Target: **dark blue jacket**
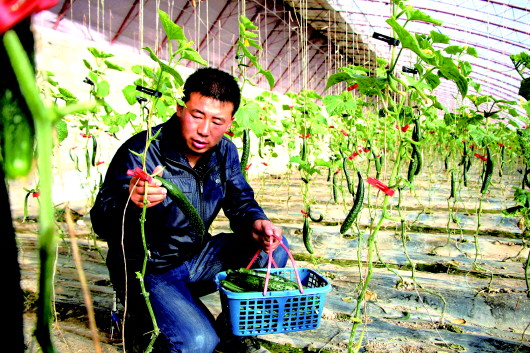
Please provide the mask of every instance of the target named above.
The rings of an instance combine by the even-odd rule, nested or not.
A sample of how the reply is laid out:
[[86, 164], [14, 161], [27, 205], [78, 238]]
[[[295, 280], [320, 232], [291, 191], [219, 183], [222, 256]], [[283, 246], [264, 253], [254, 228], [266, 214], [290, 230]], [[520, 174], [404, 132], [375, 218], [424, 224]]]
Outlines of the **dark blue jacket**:
[[[163, 177], [177, 185], [181, 189], [198, 211], [208, 230], [221, 209], [230, 221], [230, 226], [234, 232], [249, 237], [252, 223], [258, 219], [268, 219], [255, 200], [253, 191], [241, 172], [237, 148], [228, 138], [224, 137], [217, 146], [201, 157], [193, 169], [183, 153], [179, 136], [178, 118], [174, 115], [170, 120], [152, 129], [152, 135], [157, 137], [149, 147], [146, 161], [147, 171], [151, 173], [158, 164], [165, 167]], [[142, 209], [131, 203], [127, 203], [130, 177], [125, 173], [142, 165], [140, 156], [146, 145], [146, 131], [132, 137], [121, 146], [114, 156], [90, 213], [92, 225], [96, 234], [108, 242], [110, 255], [122, 257], [122, 233], [126, 259], [137, 265], [143, 261], [145, 253], [141, 239], [140, 220]], [[146, 243], [149, 254], [147, 268], [162, 269], [179, 265], [200, 251], [202, 247], [212, 236], [208, 233], [202, 238], [195, 234], [192, 227], [186, 218], [169, 196], [162, 203], [147, 209], [145, 227]]]

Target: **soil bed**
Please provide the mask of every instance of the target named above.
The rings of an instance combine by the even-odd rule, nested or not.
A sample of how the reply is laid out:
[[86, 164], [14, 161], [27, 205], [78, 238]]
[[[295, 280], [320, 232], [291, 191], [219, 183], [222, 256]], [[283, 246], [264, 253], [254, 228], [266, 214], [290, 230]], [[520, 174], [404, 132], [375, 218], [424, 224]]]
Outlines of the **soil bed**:
[[[523, 265], [529, 250], [522, 248], [521, 231], [517, 226], [517, 219], [503, 216], [501, 210], [514, 205], [509, 176], [505, 176], [502, 185], [493, 184], [490, 198], [483, 202], [480, 224], [477, 228], [477, 200], [471, 190], [457, 202], [458, 209], [450, 220], [447, 198], [449, 185], [442, 174], [439, 180], [429, 180], [416, 186], [413, 197], [404, 197], [401, 217], [405, 220], [406, 236], [402, 238], [399, 222], [386, 221], [377, 239], [378, 254], [363, 310], [364, 322], [355, 338], [357, 342], [361, 329], [365, 330], [361, 352], [529, 352], [530, 301], [527, 296]], [[309, 256], [302, 241], [302, 200], [298, 194], [299, 182], [295, 177], [264, 175], [252, 180], [257, 196], [270, 218], [283, 227], [299, 266], [314, 269], [329, 279], [333, 290], [328, 294], [320, 328], [292, 333], [258, 336], [276, 352], [346, 352], [352, 327], [351, 316], [354, 310], [360, 282], [366, 276], [365, 247], [372, 219], [377, 218], [379, 210], [365, 206], [354, 229], [344, 236], [339, 235], [340, 224], [352, 203], [349, 194], [334, 204], [329, 184], [323, 178], [312, 185], [311, 194], [315, 198], [314, 211], [324, 214], [324, 222], [312, 223], [315, 254]], [[53, 331], [59, 352], [94, 352], [81, 288], [71, 252], [71, 243], [66, 236], [60, 243], [55, 281], [55, 305], [57, 316]], [[75, 230], [96, 315], [96, 320], [104, 352], [121, 352], [120, 335], [112, 320], [113, 294], [105, 265], [106, 244], [93, 239], [86, 210], [78, 209], [80, 215]], [[38, 223], [15, 221], [18, 236], [23, 288], [27, 294], [26, 326], [29, 352], [40, 351], [30, 334], [35, 321], [33, 303], [35, 297], [38, 260], [36, 246]], [[202, 298], [216, 315], [221, 310], [217, 293]], [[228, 222], [221, 215], [211, 230], [213, 234], [228, 230]], [[372, 191], [367, 200], [373, 205], [381, 197]], [[414, 284], [411, 271], [414, 265], [414, 278], [420, 286]], [[392, 209], [393, 215], [399, 216], [397, 209]], [[359, 246], [362, 259], [359, 264]], [[513, 178], [512, 186], [519, 183]]]

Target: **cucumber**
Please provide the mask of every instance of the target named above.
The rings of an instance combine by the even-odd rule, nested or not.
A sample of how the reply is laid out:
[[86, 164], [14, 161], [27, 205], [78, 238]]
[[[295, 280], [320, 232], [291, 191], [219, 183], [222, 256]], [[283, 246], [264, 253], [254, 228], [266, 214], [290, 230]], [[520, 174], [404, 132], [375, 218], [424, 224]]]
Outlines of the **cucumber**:
[[453, 169], [451, 172], [451, 183], [450, 194], [449, 199], [457, 197], [456, 196], [456, 181], [455, 172]]
[[303, 241], [307, 251], [311, 254], [314, 254], [314, 251], [312, 243], [312, 230], [309, 224], [309, 217], [305, 216], [307, 217], [304, 217], [304, 221], [302, 233], [303, 235]]
[[486, 146], [487, 154], [486, 168], [483, 182], [481, 188], [481, 194], [483, 194], [487, 192], [490, 186], [492, 177], [493, 175], [494, 164], [493, 159], [491, 155], [490, 148]]
[[34, 153], [34, 132], [33, 120], [22, 96], [17, 96], [13, 91], [6, 89], [3, 96], [0, 99], [0, 106], [1, 114], [0, 131], [1, 151], [5, 173], [8, 178], [16, 178], [28, 175], [33, 165]]
[[343, 170], [349, 193], [350, 193], [353, 197], [355, 192], [353, 188], [353, 183], [352, 183], [348, 169], [347, 161], [348, 159], [347, 158], [343, 158]]
[[358, 183], [356, 195], [354, 202], [349, 212], [341, 226], [340, 230], [340, 234], [344, 234], [352, 225], [362, 208], [364, 196], [364, 182], [361, 173], [357, 171], [358, 179]]
[[237, 293], [245, 292], [245, 290], [241, 287], [229, 281], [225, 280], [221, 280], [220, 282], [221, 286], [227, 290], [234, 292], [239, 292]]
[[177, 205], [188, 219], [193, 228], [195, 233], [203, 239], [205, 232], [205, 227], [204, 223], [199, 214], [195, 208], [188, 199], [176, 185], [169, 181], [159, 176], [154, 176], [155, 179], [159, 180], [162, 184], [168, 191], [171, 198]]
[[324, 218], [323, 214], [320, 214], [318, 218], [314, 216], [314, 215], [311, 210], [311, 208], [309, 205], [308, 210], [308, 215], [311, 220], [312, 221], [317, 223], [321, 222]]
[[[236, 271], [228, 274], [225, 280], [230, 282], [242, 288], [246, 292], [258, 291], [263, 291], [264, 289], [266, 278], [256, 275]], [[289, 283], [277, 280], [270, 278], [268, 284], [268, 290], [273, 291], [293, 290], [298, 289], [298, 285], [293, 282]]]
[[[249, 274], [261, 277], [266, 278], [268, 272], [264, 271], [259, 271], [251, 269], [243, 268], [239, 268], [238, 272], [246, 274]], [[280, 275], [272, 273], [270, 273], [270, 279], [281, 282], [293, 284], [294, 282]], [[295, 284], [297, 287], [296, 283]]]
[[241, 171], [245, 177], [246, 179], [247, 177], [247, 171], [246, 169], [249, 161], [250, 155], [250, 130], [248, 129], [244, 129], [243, 132], [243, 138], [242, 136], [243, 144], [243, 149], [241, 159]]

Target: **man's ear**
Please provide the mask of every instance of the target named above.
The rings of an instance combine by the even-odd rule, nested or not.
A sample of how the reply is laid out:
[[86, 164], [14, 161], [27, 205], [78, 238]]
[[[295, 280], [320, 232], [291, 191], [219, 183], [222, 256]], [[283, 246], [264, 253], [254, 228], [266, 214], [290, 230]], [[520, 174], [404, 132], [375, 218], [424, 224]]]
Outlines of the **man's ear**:
[[184, 108], [184, 107], [179, 104], [177, 104], [176, 110], [177, 116], [179, 116], [180, 117]]

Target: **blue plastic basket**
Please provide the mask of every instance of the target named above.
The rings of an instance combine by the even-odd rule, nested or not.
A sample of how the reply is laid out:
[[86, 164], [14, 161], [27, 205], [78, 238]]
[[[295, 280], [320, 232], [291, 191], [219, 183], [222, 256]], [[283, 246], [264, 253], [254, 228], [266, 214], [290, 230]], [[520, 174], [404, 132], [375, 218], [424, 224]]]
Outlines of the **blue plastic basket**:
[[[260, 292], [249, 292], [239, 293], [230, 291], [223, 288], [219, 283], [227, 276], [226, 272], [221, 272], [215, 277], [220, 293], [222, 309], [229, 321], [233, 334], [237, 336], [248, 336], [289, 332], [314, 329], [319, 327], [322, 314], [324, 307], [326, 294], [331, 290], [331, 286], [326, 279], [313, 270], [298, 267], [299, 276], [303, 286], [303, 294], [300, 290], [276, 291], [268, 291], [265, 296]], [[277, 274], [296, 282], [296, 275], [293, 268], [271, 269], [271, 273]], [[259, 269], [265, 271], [267, 269]]]

